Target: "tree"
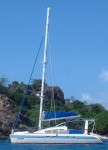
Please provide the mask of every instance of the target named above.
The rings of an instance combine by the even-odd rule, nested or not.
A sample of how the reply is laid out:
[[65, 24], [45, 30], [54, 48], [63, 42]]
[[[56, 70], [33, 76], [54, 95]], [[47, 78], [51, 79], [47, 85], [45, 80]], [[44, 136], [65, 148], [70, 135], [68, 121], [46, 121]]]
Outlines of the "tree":
[[97, 114], [101, 113], [104, 109], [105, 111], [105, 108], [99, 104], [92, 104], [91, 107], [92, 105], [91, 110], [91, 111]]
[[96, 128], [98, 133], [105, 135], [107, 134], [108, 136], [108, 111], [104, 111], [102, 112], [96, 116]]
[[4, 76], [1, 76], [0, 81], [0, 85], [5, 86], [8, 84], [8, 78]]
[[42, 80], [40, 79], [36, 80], [38, 79], [33, 79], [32, 82], [31, 86], [33, 86], [31, 87], [37, 91], [41, 91]]
[[8, 90], [9, 89], [5, 86], [8, 84], [8, 78], [4, 77], [6, 76], [1, 76], [0, 81], [0, 94], [7, 94]]

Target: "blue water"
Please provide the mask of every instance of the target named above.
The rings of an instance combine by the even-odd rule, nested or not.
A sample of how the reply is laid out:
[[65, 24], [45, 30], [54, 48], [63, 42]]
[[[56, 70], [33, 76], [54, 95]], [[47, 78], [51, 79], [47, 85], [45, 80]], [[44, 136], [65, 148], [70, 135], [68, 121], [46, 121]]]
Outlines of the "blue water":
[[108, 140], [104, 140], [103, 142], [105, 143], [101, 144], [67, 144], [63, 145], [61, 144], [57, 145], [53, 144], [54, 145], [42, 144], [11, 144], [10, 141], [0, 140], [0, 150], [108, 150]]

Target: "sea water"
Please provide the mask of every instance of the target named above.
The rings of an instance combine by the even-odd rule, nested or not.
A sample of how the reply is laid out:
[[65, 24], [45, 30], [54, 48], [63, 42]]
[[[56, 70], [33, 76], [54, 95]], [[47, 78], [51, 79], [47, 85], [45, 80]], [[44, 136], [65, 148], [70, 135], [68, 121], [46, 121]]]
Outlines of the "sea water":
[[103, 143], [104, 144], [11, 144], [9, 140], [0, 140], [0, 150], [108, 150], [108, 140], [104, 140]]

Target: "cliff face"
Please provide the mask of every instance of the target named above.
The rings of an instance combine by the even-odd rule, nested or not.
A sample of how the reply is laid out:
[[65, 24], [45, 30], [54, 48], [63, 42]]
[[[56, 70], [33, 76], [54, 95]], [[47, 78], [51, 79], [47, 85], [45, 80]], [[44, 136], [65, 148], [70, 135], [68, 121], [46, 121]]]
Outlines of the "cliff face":
[[13, 104], [12, 106], [12, 100], [7, 97], [6, 95], [0, 94], [0, 138], [3, 138], [9, 135], [11, 131], [11, 129], [16, 117], [14, 116], [17, 116], [13, 113], [12, 108]]

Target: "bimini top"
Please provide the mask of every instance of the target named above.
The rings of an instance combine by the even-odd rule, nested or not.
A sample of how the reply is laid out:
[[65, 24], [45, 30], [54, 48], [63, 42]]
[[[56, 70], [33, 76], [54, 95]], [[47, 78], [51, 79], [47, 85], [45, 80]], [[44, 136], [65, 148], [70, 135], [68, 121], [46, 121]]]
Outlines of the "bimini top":
[[43, 118], [44, 122], [46, 119], [46, 121], [49, 120], [57, 120], [64, 119], [73, 118], [80, 117], [76, 112], [72, 112], [58, 111], [54, 111], [56, 112], [50, 111], [52, 112], [44, 112], [43, 114]]

